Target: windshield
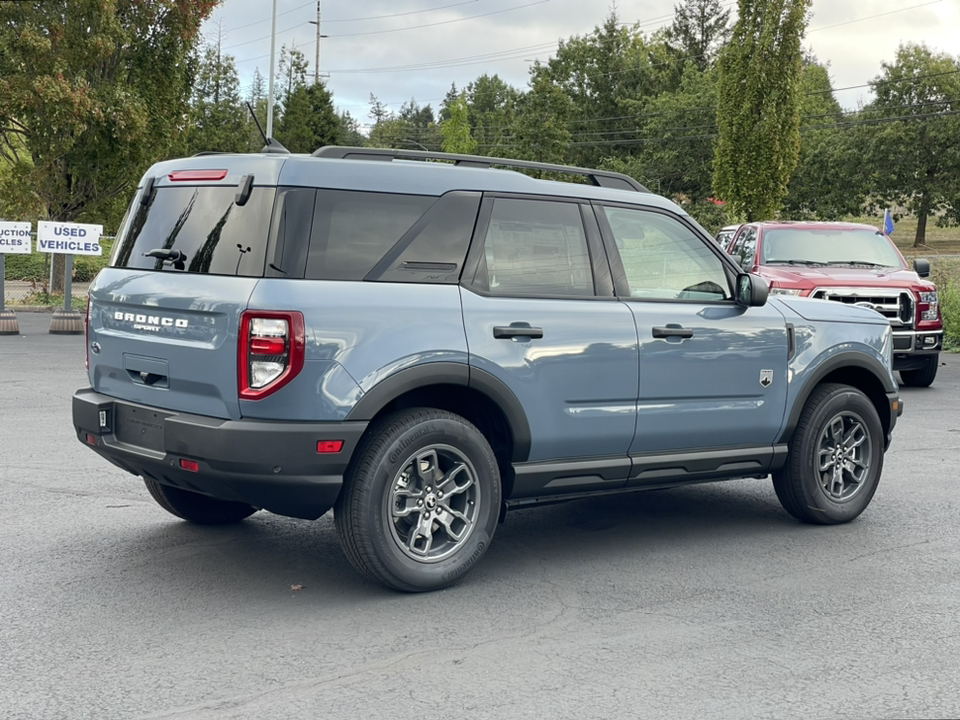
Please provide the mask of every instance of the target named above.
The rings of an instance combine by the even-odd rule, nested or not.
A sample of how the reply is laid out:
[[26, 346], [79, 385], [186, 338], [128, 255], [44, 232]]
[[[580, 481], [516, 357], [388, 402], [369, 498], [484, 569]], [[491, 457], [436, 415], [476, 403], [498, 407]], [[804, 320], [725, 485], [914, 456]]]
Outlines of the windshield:
[[767, 230], [763, 235], [762, 260], [764, 264], [793, 264], [904, 268], [903, 261], [893, 244], [880, 232], [866, 228], [844, 229], [812, 228], [779, 228]]

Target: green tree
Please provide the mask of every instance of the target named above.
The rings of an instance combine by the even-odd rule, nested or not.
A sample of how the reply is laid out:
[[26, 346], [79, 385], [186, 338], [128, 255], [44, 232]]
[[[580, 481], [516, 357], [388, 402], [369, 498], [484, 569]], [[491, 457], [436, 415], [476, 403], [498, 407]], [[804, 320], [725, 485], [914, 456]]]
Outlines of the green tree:
[[802, 75], [801, 42], [808, 19], [810, 0], [738, 0], [739, 16], [733, 30], [731, 42], [721, 52], [718, 62], [720, 76], [717, 114], [718, 136], [716, 144], [714, 186], [717, 194], [728, 203], [728, 211], [733, 218], [749, 221], [774, 217], [779, 210], [799, 154], [800, 86]]
[[[250, 105], [253, 109], [260, 126], [265, 130], [268, 110], [267, 94], [268, 95], [267, 81], [257, 67], [254, 72], [247, 98]], [[259, 151], [265, 144], [260, 130], [249, 114], [249, 108], [245, 117], [247, 125], [248, 147], [249, 151]]]
[[276, 96], [275, 101], [280, 107], [281, 112], [286, 101], [297, 89], [306, 86], [309, 63], [303, 52], [294, 47], [288, 49], [286, 45], [282, 46], [274, 89]]
[[677, 55], [694, 63], [700, 71], [704, 71], [711, 65], [718, 49], [727, 39], [730, 33], [729, 22], [730, 10], [723, 10], [719, 0], [686, 0], [681, 4], [676, 5], [674, 20], [667, 32], [668, 44]]
[[535, 78], [530, 91], [520, 98], [518, 102], [514, 139], [517, 157], [538, 162], [563, 163], [570, 146], [571, 134], [567, 126], [573, 107], [571, 99], [557, 86], [544, 77]]
[[834, 96], [827, 68], [811, 56], [805, 59], [800, 91], [801, 125], [801, 142], [798, 163], [791, 176], [783, 207], [785, 214], [793, 219], [837, 220], [846, 215], [858, 214], [864, 203], [867, 189], [859, 133], [849, 123]]
[[871, 190], [877, 203], [902, 205], [918, 218], [914, 247], [924, 245], [928, 218], [935, 214], [940, 224], [960, 222], [960, 116], [955, 114], [960, 91], [960, 60], [944, 53], [935, 53], [922, 44], [908, 44], [899, 47], [894, 63], [883, 63], [881, 74], [871, 82], [876, 98], [859, 116], [865, 132], [865, 159], [871, 170]]
[[310, 153], [325, 145], [335, 145], [339, 143], [340, 129], [340, 120], [334, 109], [331, 95], [323, 82], [297, 87], [285, 98], [283, 112], [277, 127], [277, 137], [291, 152], [302, 153]]
[[510, 153], [507, 147], [511, 142], [513, 127], [516, 117], [516, 108], [521, 92], [495, 75], [483, 74], [467, 85], [465, 92], [471, 134], [477, 143], [477, 152], [482, 155], [498, 156]]
[[467, 154], [474, 154], [477, 149], [477, 141], [471, 136], [468, 114], [468, 108], [464, 92], [458, 98], [447, 106], [450, 115], [441, 125], [441, 131], [443, 138], [443, 152]]
[[240, 85], [233, 56], [223, 54], [221, 48], [222, 33], [216, 43], [204, 47], [196, 62], [196, 70], [189, 118], [193, 127], [187, 129], [187, 154], [205, 151], [232, 152], [243, 152], [249, 149], [249, 138], [247, 126], [248, 112], [241, 102]]
[[352, 117], [349, 111], [342, 111], [339, 115], [339, 125], [340, 123], [339, 138], [340, 144], [347, 146], [352, 146], [356, 147], [365, 145], [365, 139], [360, 130], [360, 124], [358, 120]]
[[146, 3], [121, 0], [49, 0], [45, 2], [1, 2], [0, 12], [0, 151], [11, 165], [0, 193], [32, 216], [66, 221], [89, 220], [115, 228], [133, 186], [149, 164], [167, 156], [183, 132], [192, 78], [189, 59], [197, 41], [199, 26], [219, 2], [215, 0], [155, 0]]

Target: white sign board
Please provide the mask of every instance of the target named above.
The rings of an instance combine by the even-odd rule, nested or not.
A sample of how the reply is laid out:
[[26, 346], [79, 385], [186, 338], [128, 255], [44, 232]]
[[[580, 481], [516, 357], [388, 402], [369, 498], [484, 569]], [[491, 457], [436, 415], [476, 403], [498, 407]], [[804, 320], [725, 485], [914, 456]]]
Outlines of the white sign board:
[[37, 252], [100, 256], [102, 251], [99, 241], [103, 231], [102, 225], [83, 224], [63, 222], [39, 221], [37, 233]]
[[32, 252], [32, 240], [31, 238], [32, 226], [31, 222], [10, 222], [0, 221], [0, 253], [9, 253], [28, 254]]

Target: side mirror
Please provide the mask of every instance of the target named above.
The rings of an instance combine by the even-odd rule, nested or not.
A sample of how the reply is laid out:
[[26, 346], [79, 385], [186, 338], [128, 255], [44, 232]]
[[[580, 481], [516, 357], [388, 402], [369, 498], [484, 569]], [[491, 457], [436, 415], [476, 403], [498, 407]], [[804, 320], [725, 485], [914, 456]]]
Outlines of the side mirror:
[[929, 277], [931, 269], [930, 262], [925, 259], [914, 259], [914, 269], [920, 278], [924, 278]]
[[745, 307], [759, 307], [765, 305], [767, 301], [769, 293], [769, 288], [765, 281], [758, 276], [746, 273], [741, 273], [737, 278], [737, 282], [736, 303]]

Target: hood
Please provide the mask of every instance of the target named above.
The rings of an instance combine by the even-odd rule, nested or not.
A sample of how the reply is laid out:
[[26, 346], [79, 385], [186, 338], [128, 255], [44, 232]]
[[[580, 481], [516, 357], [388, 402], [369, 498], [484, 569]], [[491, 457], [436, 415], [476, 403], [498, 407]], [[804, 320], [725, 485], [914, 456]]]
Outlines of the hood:
[[891, 268], [778, 266], [765, 265], [759, 268], [759, 274], [769, 281], [787, 286], [796, 287], [800, 286], [811, 289], [815, 287], [874, 287], [909, 288], [916, 285], [930, 286], [933, 290], [933, 284], [920, 278], [914, 270]]
[[776, 295], [771, 300], [782, 304], [808, 321], [821, 322], [838, 322], [882, 325], [889, 326], [889, 320], [874, 310], [847, 304], [802, 297]]

